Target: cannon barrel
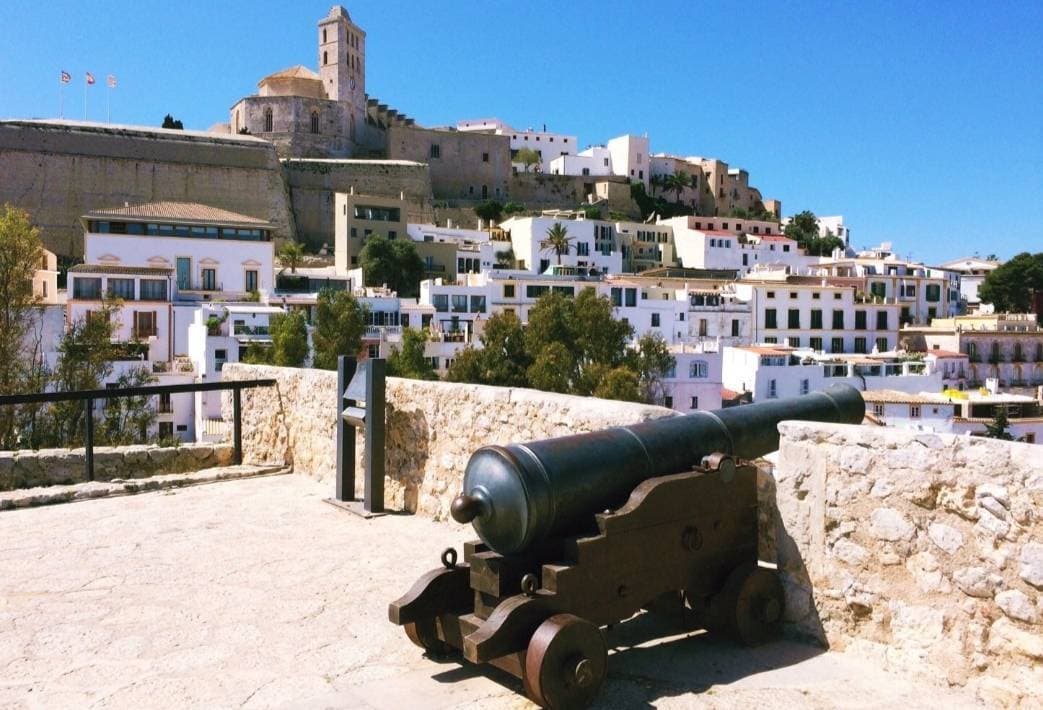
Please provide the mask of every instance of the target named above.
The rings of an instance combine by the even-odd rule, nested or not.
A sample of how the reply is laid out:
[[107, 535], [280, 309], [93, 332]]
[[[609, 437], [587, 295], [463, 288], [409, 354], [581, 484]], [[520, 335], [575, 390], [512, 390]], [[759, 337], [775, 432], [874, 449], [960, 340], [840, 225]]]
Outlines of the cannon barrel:
[[463, 493], [452, 502], [451, 514], [459, 523], [471, 522], [479, 536], [491, 549], [502, 554], [516, 554], [551, 536], [590, 529], [595, 513], [621, 506], [637, 485], [648, 478], [688, 471], [700, 464], [705, 456], [718, 452], [746, 459], [756, 458], [779, 448], [778, 422], [789, 420], [860, 424], [866, 409], [861, 394], [850, 386], [837, 384], [809, 395], [650, 421], [628, 426], [520, 444], [480, 447], [471, 457], [465, 471]]

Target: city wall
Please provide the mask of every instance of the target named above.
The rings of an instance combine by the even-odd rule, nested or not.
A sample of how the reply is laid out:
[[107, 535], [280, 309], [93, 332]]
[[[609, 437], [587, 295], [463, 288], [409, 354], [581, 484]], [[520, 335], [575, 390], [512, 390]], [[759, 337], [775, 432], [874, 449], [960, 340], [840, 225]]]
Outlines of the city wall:
[[79, 217], [93, 209], [154, 200], [196, 201], [268, 220], [274, 224], [277, 237], [294, 237], [296, 233], [288, 192], [272, 143], [251, 137], [219, 137], [197, 132], [134, 128], [110, 125], [22, 121], [0, 121], [0, 203], [9, 202], [28, 211], [41, 230], [45, 247], [63, 256], [83, 256], [83, 230]]
[[[774, 519], [774, 542], [787, 593], [787, 620], [793, 633], [881, 659], [896, 668], [942, 675], [951, 685], [971, 686], [988, 704], [1010, 706], [1043, 693], [1043, 520], [1043, 459], [1038, 446], [973, 437], [923, 433], [882, 428], [786, 422], [780, 428], [782, 440], [775, 476], [777, 515], [768, 507], [766, 519]], [[762, 502], [771, 500], [771, 479], [765, 479]]]
[[[162, 474], [186, 473], [233, 463], [233, 447], [229, 444], [186, 444], [178, 447], [160, 447], [152, 445], [140, 445], [113, 447], [95, 447], [93, 451], [95, 480], [132, 479]], [[86, 482], [85, 455], [84, 448], [0, 451], [0, 491]]]
[[357, 194], [396, 198], [403, 195], [408, 202], [407, 220], [411, 222], [430, 223], [434, 218], [431, 180], [425, 163], [390, 160], [334, 160], [286, 159], [281, 163], [290, 194], [293, 215], [299, 239], [313, 249], [318, 249], [325, 242], [332, 248], [334, 244], [334, 195], [338, 192], [348, 192], [353, 188]]
[[[469, 454], [482, 445], [532, 440], [588, 431], [675, 415], [672, 410], [651, 406], [548, 393], [525, 389], [387, 378], [386, 482], [385, 499], [389, 507], [446, 519], [452, 498], [458, 493]], [[336, 372], [236, 364], [227, 364], [223, 371], [223, 379], [275, 378], [277, 386], [242, 391], [244, 462], [292, 464], [296, 472], [332, 482], [335, 470]], [[361, 472], [362, 436], [356, 440]], [[360, 493], [362, 483], [360, 474], [357, 480]]]

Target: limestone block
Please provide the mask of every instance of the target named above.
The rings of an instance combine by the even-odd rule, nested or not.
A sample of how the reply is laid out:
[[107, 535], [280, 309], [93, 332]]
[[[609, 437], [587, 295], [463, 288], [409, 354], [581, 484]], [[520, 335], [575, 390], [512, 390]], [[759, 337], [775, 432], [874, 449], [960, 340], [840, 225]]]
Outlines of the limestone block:
[[926, 593], [947, 593], [951, 591], [951, 586], [947, 577], [943, 574], [938, 558], [930, 552], [924, 551], [911, 556], [906, 563], [906, 568], [912, 575], [920, 589]]
[[129, 467], [135, 467], [139, 468], [148, 464], [149, 460], [149, 452], [152, 447], [145, 445], [133, 445], [131, 446], [121, 447], [125, 464]]
[[[976, 528], [986, 534], [999, 538], [1007, 536], [1011, 529], [1010, 523], [1006, 520], [998, 517], [987, 508], [982, 507], [979, 512], [979, 516]], [[1006, 510], [999, 506], [1000, 511], [1006, 518]], [[996, 500], [991, 498], [986, 500]]]
[[948, 554], [953, 555], [957, 553], [964, 543], [963, 535], [956, 529], [948, 525], [941, 523], [931, 523], [928, 528], [928, 537], [934, 544]]
[[928, 648], [944, 639], [944, 614], [942, 610], [932, 606], [907, 604], [899, 601], [890, 602], [892, 641], [899, 646], [907, 646], [915, 648]]
[[996, 483], [984, 483], [977, 485], [975, 493], [976, 497], [980, 500], [990, 498], [995, 500], [1005, 508], [1010, 508], [1010, 499], [1007, 487]]
[[915, 533], [915, 528], [903, 514], [897, 510], [884, 506], [873, 511], [870, 517], [870, 534], [877, 539], [894, 542], [912, 539]]
[[157, 447], [149, 450], [148, 454], [150, 463], [154, 466], [156, 470], [165, 470], [166, 466], [173, 462], [177, 455], [177, 449], [172, 447]]
[[1006, 590], [997, 594], [995, 598], [996, 603], [1005, 614], [1012, 619], [1031, 624], [1038, 624], [1039, 612], [1036, 606], [1029, 597], [1019, 590]]
[[845, 538], [840, 538], [834, 545], [832, 550], [833, 556], [846, 564], [854, 566], [860, 566], [865, 562], [869, 555], [868, 551], [863, 547]]
[[993, 653], [998, 654], [1017, 653], [1038, 660], [1043, 660], [1043, 635], [1019, 629], [1013, 622], [1004, 617], [997, 620], [990, 628], [989, 650]]
[[1003, 580], [999, 576], [991, 573], [985, 568], [974, 566], [955, 570], [953, 574], [953, 580], [959, 589], [969, 596], [980, 598], [991, 598]]
[[182, 447], [190, 453], [197, 461], [201, 462], [205, 461], [213, 455], [213, 447], [209, 445], [196, 443]]
[[1022, 547], [1019, 559], [1019, 576], [1029, 584], [1039, 589], [1043, 589], [1043, 544], [1033, 542], [1029, 542]]

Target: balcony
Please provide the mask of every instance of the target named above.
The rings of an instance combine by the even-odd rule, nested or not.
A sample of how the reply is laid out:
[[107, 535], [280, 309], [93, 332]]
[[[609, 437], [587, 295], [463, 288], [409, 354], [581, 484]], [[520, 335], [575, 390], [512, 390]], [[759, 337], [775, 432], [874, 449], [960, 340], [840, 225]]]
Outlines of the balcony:
[[194, 371], [194, 364], [190, 359], [183, 357], [178, 357], [173, 361], [156, 361], [152, 363], [152, 372], [156, 375], [191, 375]]
[[254, 326], [242, 324], [234, 324], [233, 329], [233, 336], [241, 340], [270, 339], [270, 331], [268, 325], [258, 325]]
[[220, 292], [224, 290], [222, 282], [200, 280], [186, 283], [178, 283], [178, 290], [181, 292], [186, 292], [190, 293], [195, 292], [209, 293]]
[[369, 340], [398, 340], [402, 334], [403, 327], [399, 325], [387, 325], [385, 326], [368, 326], [364, 332], [363, 338]]

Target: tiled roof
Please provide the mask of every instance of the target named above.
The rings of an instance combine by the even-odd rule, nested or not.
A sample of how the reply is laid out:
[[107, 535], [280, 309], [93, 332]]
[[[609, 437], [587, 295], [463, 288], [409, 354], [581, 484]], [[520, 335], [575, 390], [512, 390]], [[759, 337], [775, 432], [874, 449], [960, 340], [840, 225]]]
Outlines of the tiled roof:
[[168, 275], [174, 271], [170, 268], [96, 264], [79, 264], [69, 268], [68, 272], [79, 273], [116, 274], [139, 275]]
[[761, 346], [736, 346], [735, 349], [742, 350], [759, 354], [770, 355], [790, 355], [793, 351], [792, 349], [785, 347]]
[[721, 394], [722, 400], [732, 400], [737, 399], [743, 394], [730, 389], [721, 387]]
[[790, 242], [794, 242], [796, 241], [786, 236], [778, 235], [752, 235], [758, 237], [763, 241], [775, 241], [779, 242], [783, 241]]
[[968, 354], [940, 349], [936, 349], [927, 352], [925, 355], [932, 355], [938, 358], [967, 358]]
[[864, 401], [868, 403], [908, 403], [915, 404], [932, 403], [936, 404], [945, 402], [940, 402], [936, 399], [925, 395], [909, 393], [893, 390], [868, 390], [861, 393]]
[[141, 220], [163, 220], [184, 223], [250, 227], [271, 229], [273, 225], [267, 221], [207, 205], [189, 202], [159, 201], [119, 207], [97, 209], [84, 216], [89, 219], [118, 217]]
[[297, 78], [316, 80], [320, 80], [320, 75], [308, 68], [302, 65], [296, 65], [269, 75], [262, 79], [262, 83], [270, 79]]

